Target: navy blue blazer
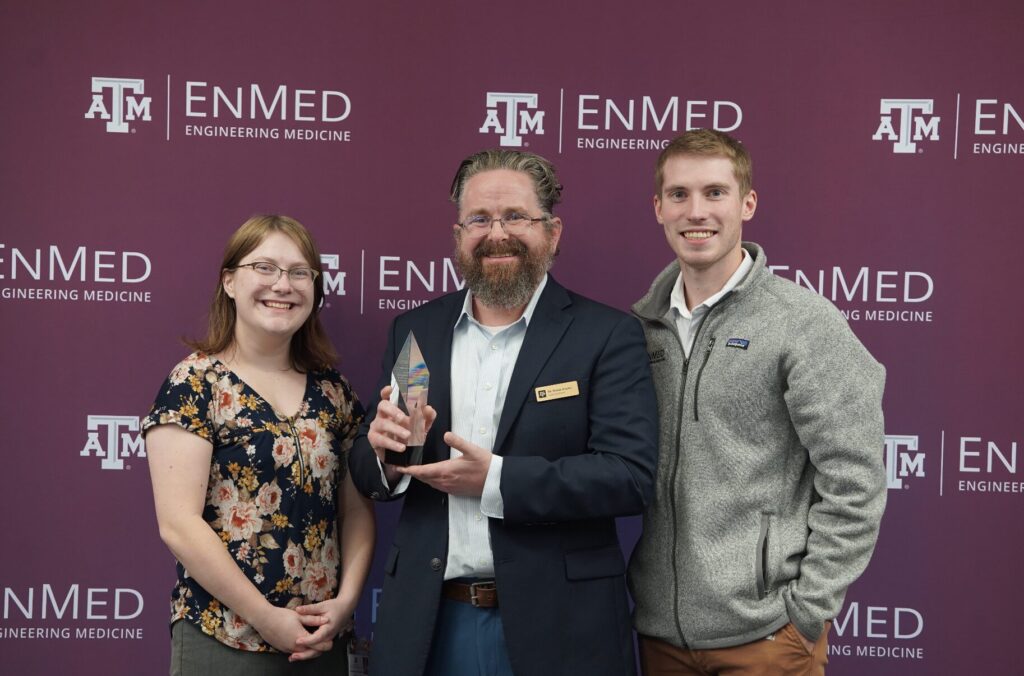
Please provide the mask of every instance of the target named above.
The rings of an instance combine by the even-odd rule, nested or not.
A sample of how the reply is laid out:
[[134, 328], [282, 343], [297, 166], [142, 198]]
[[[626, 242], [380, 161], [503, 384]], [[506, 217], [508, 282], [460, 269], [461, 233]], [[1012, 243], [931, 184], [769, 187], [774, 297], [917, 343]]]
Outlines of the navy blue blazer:
[[[504, 456], [500, 485], [505, 518], [488, 520], [500, 609], [513, 671], [518, 676], [622, 676], [636, 673], [632, 634], [624, 577], [625, 566], [615, 527], [615, 517], [640, 513], [653, 497], [658, 437], [657, 407], [643, 334], [636, 318], [567, 291], [550, 277], [532, 316], [510, 382], [492, 452]], [[414, 478], [406, 492], [394, 541], [385, 564], [385, 582], [375, 632], [370, 672], [379, 676], [421, 676], [425, 668], [439, 605], [447, 552], [448, 517], [447, 496]], [[450, 457], [442, 435], [451, 428], [450, 376], [453, 329], [465, 300], [465, 290], [432, 301], [396, 318], [391, 327], [378, 390], [389, 384], [393, 363], [410, 330], [414, 331], [431, 374], [429, 401], [438, 414], [424, 445], [424, 463]], [[349, 464], [355, 484], [363, 494], [376, 500], [390, 499], [366, 435], [376, 410], [375, 401], [351, 449]], [[547, 401], [538, 400], [533, 388], [576, 381], [580, 395]]]

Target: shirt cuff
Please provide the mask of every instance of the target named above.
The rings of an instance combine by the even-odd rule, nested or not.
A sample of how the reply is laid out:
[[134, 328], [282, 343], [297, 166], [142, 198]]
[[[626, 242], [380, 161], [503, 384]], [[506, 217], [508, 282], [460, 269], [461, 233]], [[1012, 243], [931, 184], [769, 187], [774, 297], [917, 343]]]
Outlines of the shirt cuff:
[[[384, 487], [389, 490], [389, 495], [392, 496], [400, 495], [406, 491], [411, 481], [411, 476], [407, 475], [403, 475], [395, 487], [391, 489], [385, 473], [383, 463], [378, 456], [378, 464], [380, 471], [381, 481]], [[391, 383], [392, 391], [389, 400], [392, 403], [397, 405], [400, 396], [400, 392], [395, 374], [391, 373]]]
[[[498, 455], [492, 455], [490, 464], [481, 497], [480, 509], [483, 514], [491, 518], [503, 519], [504, 505], [500, 490], [500, 483], [503, 457]], [[406, 476], [402, 478], [410, 478]]]
[[378, 456], [377, 460], [380, 473], [381, 482], [384, 487], [389, 490], [389, 495], [392, 496], [400, 495], [406, 491], [411, 481], [411, 475], [403, 475], [397, 484], [393, 489], [389, 489], [389, 484], [384, 471], [384, 465]]

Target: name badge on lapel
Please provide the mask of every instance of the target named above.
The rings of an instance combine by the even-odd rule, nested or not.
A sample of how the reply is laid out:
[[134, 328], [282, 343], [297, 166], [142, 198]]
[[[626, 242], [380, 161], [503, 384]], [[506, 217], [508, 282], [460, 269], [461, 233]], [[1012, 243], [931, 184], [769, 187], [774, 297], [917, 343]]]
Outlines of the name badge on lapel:
[[579, 395], [579, 388], [577, 380], [568, 382], [560, 383], [535, 388], [535, 393], [536, 401], [541, 402], [563, 398], [577, 396]]

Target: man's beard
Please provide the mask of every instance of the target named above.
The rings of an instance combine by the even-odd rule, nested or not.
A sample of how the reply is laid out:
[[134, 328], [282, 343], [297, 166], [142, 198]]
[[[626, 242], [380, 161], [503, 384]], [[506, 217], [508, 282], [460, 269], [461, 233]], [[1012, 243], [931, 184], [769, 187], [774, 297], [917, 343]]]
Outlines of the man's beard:
[[[552, 264], [553, 256], [549, 249], [532, 251], [518, 239], [510, 238], [500, 242], [485, 238], [470, 253], [464, 253], [457, 240], [455, 253], [458, 270], [463, 276], [473, 296], [486, 306], [501, 309], [512, 309], [524, 306], [529, 302], [538, 284]], [[483, 258], [490, 255], [512, 254], [519, 263], [501, 263], [489, 266], [485, 269]], [[546, 244], [550, 244], [550, 234], [546, 232]]]

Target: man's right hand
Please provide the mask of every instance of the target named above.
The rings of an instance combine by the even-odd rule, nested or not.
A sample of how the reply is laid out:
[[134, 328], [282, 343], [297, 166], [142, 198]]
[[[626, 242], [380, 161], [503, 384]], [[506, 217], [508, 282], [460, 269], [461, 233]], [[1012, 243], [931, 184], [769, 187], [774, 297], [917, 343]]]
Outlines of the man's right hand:
[[[398, 475], [393, 466], [385, 465], [385, 451], [389, 450], [402, 453], [406, 451], [406, 443], [410, 435], [410, 417], [399, 409], [397, 405], [391, 403], [392, 386], [385, 386], [380, 393], [380, 400], [374, 420], [371, 422], [367, 438], [378, 458], [385, 467], [385, 472], [390, 484]], [[431, 425], [436, 417], [436, 411], [429, 405], [424, 407], [423, 412], [425, 430], [429, 431]]]
[[385, 386], [380, 393], [380, 398], [375, 417], [370, 426], [367, 438], [380, 461], [384, 464], [385, 451], [405, 452], [406, 446], [405, 442], [410, 437], [410, 418], [390, 401], [392, 386]]

